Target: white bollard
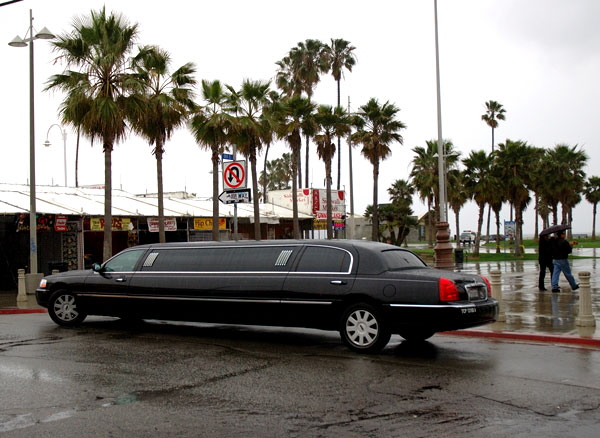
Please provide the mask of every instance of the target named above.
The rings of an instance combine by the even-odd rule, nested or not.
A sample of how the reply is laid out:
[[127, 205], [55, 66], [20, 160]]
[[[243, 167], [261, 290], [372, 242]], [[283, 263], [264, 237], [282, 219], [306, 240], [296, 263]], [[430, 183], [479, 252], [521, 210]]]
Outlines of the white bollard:
[[592, 310], [591, 296], [590, 279], [590, 272], [578, 272], [580, 290], [579, 291], [580, 302], [579, 309], [579, 314], [576, 320], [576, 326], [583, 327], [596, 327], [596, 322]]
[[18, 285], [17, 302], [24, 302], [28, 301], [26, 290], [25, 275], [25, 270], [23, 269], [18, 269]]
[[502, 292], [501, 271], [495, 270], [490, 272], [491, 277], [490, 281], [492, 288], [492, 297], [498, 300], [499, 311], [498, 316], [496, 320], [498, 322], [505, 322], [506, 320], [502, 298]]

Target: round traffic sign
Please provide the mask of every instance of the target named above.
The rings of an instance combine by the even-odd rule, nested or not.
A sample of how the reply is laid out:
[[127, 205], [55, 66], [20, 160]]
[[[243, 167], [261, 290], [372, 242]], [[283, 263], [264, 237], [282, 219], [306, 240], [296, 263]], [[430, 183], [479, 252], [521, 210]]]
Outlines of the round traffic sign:
[[227, 164], [225, 168], [223, 173], [223, 177], [224, 185], [226, 189], [228, 188], [232, 189], [245, 187], [246, 175], [245, 167], [244, 162], [232, 162]]

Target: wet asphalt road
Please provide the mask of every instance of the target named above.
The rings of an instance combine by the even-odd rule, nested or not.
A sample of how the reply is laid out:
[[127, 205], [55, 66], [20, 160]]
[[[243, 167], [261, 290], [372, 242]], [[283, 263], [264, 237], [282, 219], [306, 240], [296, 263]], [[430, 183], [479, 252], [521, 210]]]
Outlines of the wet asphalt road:
[[412, 345], [395, 336], [382, 355], [364, 356], [350, 352], [341, 343], [338, 333], [310, 330], [237, 327], [217, 325], [150, 322], [132, 326], [115, 319], [90, 318], [79, 328], [67, 329], [56, 326], [46, 314], [0, 315], [0, 437], [54, 436], [75, 437], [88, 436], [119, 437], [153, 436], [260, 437], [421, 437], [438, 436], [505, 437], [597, 437], [600, 429], [600, 350], [542, 344], [514, 343], [436, 335], [428, 343]]

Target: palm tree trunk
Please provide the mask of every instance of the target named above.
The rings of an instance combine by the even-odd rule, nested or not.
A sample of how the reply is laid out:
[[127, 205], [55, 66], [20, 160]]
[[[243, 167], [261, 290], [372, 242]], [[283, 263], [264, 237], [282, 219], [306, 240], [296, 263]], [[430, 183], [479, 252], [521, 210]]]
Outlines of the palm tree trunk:
[[165, 223], [164, 212], [164, 205], [163, 182], [162, 159], [163, 150], [162, 149], [162, 141], [157, 141], [155, 152], [156, 157], [157, 175], [158, 216], [159, 234], [159, 243], [166, 243]]
[[325, 164], [326, 166], [326, 178], [327, 208], [327, 239], [330, 240], [333, 238], [332, 219], [332, 215], [331, 190], [332, 180], [331, 173], [332, 167], [331, 158], [327, 159]]
[[456, 243], [457, 247], [460, 247], [461, 246], [460, 239], [460, 233], [459, 218], [460, 218], [459, 214], [460, 210], [458, 208], [456, 212], [455, 210], [456, 233]]
[[76, 153], [75, 162], [75, 187], [79, 187], [78, 180], [78, 161], [79, 155], [80, 135], [80, 128], [78, 125], [77, 130]]
[[299, 147], [297, 153], [297, 157], [295, 161], [297, 166], [297, 176], [298, 180], [297, 181], [300, 188], [302, 187], [302, 180], [303, 182], [302, 175], [302, 166], [301, 149], [302, 145], [301, 136], [299, 142]]
[[481, 206], [479, 206], [478, 223], [477, 234], [475, 238], [474, 246], [473, 251], [473, 256], [475, 257], [479, 257], [479, 249], [481, 238], [481, 232], [483, 224], [483, 219], [485, 212], [485, 204], [481, 204]]
[[[338, 140], [337, 145], [338, 145], [337, 149], [338, 163], [337, 187], [338, 192], [340, 190], [341, 176], [341, 138], [339, 135], [337, 139]], [[340, 103], [340, 80], [337, 80], [337, 104], [338, 108], [341, 104]]]
[[501, 252], [499, 236], [500, 236], [500, 210], [496, 210], [498, 211], [495, 211], [496, 223], [496, 253], [500, 253]]
[[592, 232], [592, 240], [596, 240], [596, 221], [597, 207], [597, 203], [594, 203], [593, 206], [593, 213]]
[[292, 195], [293, 217], [293, 235], [294, 239], [300, 239], [300, 229], [298, 215], [298, 201], [297, 194], [298, 190], [297, 177], [297, 167], [298, 163], [299, 155], [298, 151], [301, 146], [301, 140], [298, 135], [298, 140], [300, 140], [300, 144], [292, 146]]
[[490, 228], [491, 210], [491, 206], [488, 206], [487, 224], [486, 235], [486, 243], [489, 243], [490, 232]]
[[515, 244], [514, 253], [515, 257], [519, 257], [522, 255], [521, 248], [521, 215], [522, 217], [521, 207], [515, 203], [515, 221], [516, 225], [515, 240]]
[[372, 226], [372, 241], [379, 241], [379, 228], [378, 205], [378, 185], [379, 167], [379, 163], [377, 160], [373, 165], [373, 203]]
[[269, 145], [267, 143], [266, 147], [263, 165], [263, 173], [264, 177], [263, 184], [263, 193], [262, 195], [263, 203], [267, 203], [267, 180], [268, 182], [267, 173], [267, 161], [269, 149]]
[[112, 143], [106, 142], [104, 144], [105, 187], [104, 226], [103, 251], [103, 261], [105, 261], [112, 257], [112, 188], [111, 168], [112, 164], [111, 159], [112, 147]]
[[212, 197], [213, 203], [213, 216], [212, 233], [212, 237], [213, 241], [220, 241], [219, 232], [219, 198], [218, 200], [219, 192], [219, 177], [218, 173], [219, 155], [217, 148], [213, 148], [211, 157], [213, 174], [212, 177], [213, 193]]
[[428, 216], [427, 220], [428, 228], [428, 246], [429, 248], [433, 248], [433, 234], [434, 234], [432, 217], [431, 212], [431, 207], [432, 201], [431, 196], [427, 196], [428, 206]]
[[259, 241], [261, 238], [260, 213], [259, 207], [258, 188], [258, 183], [256, 163], [257, 161], [255, 152], [251, 153], [249, 158], [251, 165], [251, 170], [253, 190], [254, 221], [255, 240]]
[[309, 136], [310, 135], [306, 134], [306, 145], [305, 166], [305, 186], [306, 188], [310, 187], [309, 182]]

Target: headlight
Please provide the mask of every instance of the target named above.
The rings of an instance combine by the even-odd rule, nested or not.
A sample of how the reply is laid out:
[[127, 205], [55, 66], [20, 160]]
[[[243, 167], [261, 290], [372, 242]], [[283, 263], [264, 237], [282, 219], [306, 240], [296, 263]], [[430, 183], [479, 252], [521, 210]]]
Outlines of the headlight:
[[40, 282], [40, 283], [39, 287], [42, 288], [46, 288], [47, 284], [47, 281], [44, 277]]

